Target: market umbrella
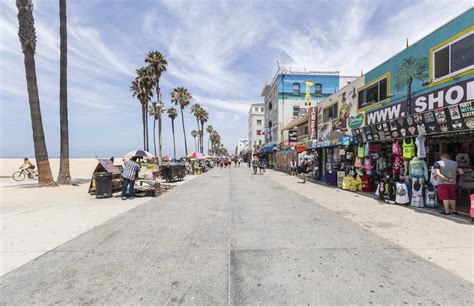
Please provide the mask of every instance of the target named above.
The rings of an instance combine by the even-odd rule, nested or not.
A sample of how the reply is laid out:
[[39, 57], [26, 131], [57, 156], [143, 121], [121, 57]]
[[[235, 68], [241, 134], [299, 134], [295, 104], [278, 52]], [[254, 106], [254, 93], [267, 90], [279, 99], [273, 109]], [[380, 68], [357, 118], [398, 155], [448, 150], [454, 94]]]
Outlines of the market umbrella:
[[146, 151], [142, 150], [136, 150], [128, 152], [125, 156], [125, 158], [137, 157], [142, 158], [148, 158], [155, 157], [152, 154]]
[[204, 157], [204, 154], [199, 152], [192, 152], [186, 156], [189, 158], [200, 158]]

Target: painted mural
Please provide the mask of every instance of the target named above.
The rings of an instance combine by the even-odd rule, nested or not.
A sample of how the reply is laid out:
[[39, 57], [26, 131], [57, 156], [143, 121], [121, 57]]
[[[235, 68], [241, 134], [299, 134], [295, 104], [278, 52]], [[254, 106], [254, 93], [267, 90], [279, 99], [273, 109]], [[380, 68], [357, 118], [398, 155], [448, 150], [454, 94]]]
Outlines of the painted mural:
[[301, 100], [317, 102], [322, 100], [338, 90], [339, 84], [339, 75], [336, 74], [332, 75], [328, 75], [320, 74], [322, 75], [306, 74], [281, 74], [278, 78], [278, 98], [288, 100]]
[[[318, 131], [319, 131], [317, 139], [312, 146], [319, 147], [323, 147], [341, 144], [347, 144], [347, 142], [351, 142], [352, 136], [352, 129], [361, 127], [363, 124], [363, 118], [357, 114], [357, 88], [364, 84], [364, 78], [360, 77], [337, 92], [333, 94], [319, 104], [317, 109], [318, 111], [317, 117]], [[324, 112], [331, 113], [326, 115], [329, 119], [325, 117]]]

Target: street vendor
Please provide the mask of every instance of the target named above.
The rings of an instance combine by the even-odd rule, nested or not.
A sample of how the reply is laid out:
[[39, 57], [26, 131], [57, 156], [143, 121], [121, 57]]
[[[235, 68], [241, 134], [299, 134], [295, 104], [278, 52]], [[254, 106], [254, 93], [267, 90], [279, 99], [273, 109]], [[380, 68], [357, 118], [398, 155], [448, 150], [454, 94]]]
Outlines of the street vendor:
[[[134, 198], [134, 189], [135, 179], [137, 175], [140, 170], [140, 165], [136, 162], [137, 158], [135, 156], [130, 158], [130, 160], [124, 160], [123, 165], [123, 170], [122, 175], [123, 179], [122, 194], [122, 200], [126, 200], [127, 198], [132, 199]], [[127, 187], [129, 188], [128, 193], [127, 192]]]

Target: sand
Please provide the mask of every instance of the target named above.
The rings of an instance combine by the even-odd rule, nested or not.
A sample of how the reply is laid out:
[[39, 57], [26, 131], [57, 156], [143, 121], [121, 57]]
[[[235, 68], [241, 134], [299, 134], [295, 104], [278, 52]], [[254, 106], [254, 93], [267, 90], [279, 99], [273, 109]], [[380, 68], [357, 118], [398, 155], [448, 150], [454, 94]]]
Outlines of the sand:
[[[70, 158], [70, 170], [72, 178], [80, 178], [91, 177], [94, 170], [97, 164], [97, 160], [94, 158]], [[0, 177], [11, 177], [13, 172], [17, 171], [18, 167], [23, 163], [23, 158], [0, 158]], [[54, 178], [56, 178], [58, 174], [59, 168], [59, 158], [51, 158], [50, 161], [51, 168]], [[30, 160], [36, 165], [36, 160], [32, 159]], [[117, 159], [116, 163], [117, 162], [121, 162], [121, 159]]]

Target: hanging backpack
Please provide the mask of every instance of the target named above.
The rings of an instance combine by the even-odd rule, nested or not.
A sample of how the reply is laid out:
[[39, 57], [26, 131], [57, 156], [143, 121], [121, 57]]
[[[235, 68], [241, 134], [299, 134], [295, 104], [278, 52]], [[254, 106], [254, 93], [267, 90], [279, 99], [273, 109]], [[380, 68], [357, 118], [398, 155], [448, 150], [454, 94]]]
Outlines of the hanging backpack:
[[401, 156], [402, 154], [402, 150], [400, 145], [398, 141], [399, 140], [394, 140], [394, 142], [392, 144], [392, 153], [396, 156]]

